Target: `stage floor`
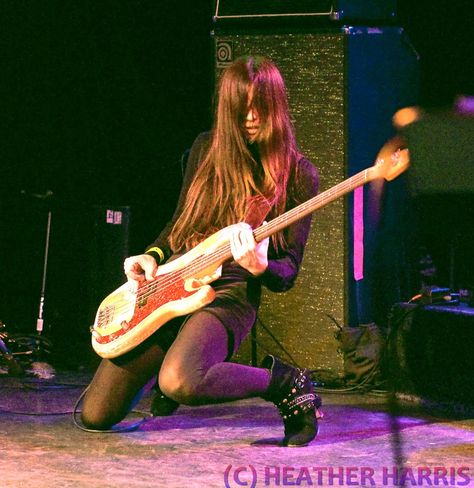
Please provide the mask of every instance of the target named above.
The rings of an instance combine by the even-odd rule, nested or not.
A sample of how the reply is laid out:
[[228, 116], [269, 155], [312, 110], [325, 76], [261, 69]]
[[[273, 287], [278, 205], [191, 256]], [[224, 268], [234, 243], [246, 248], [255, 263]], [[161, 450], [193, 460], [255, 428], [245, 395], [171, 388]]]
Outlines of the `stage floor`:
[[[395, 415], [386, 396], [370, 394], [323, 394], [325, 416], [317, 440], [305, 448], [282, 448], [278, 444], [282, 437], [282, 426], [276, 410], [270, 403], [257, 399], [200, 407], [181, 407], [170, 417], [149, 417], [136, 431], [110, 434], [85, 433], [73, 425], [70, 412], [90, 375], [83, 373], [62, 373], [49, 380], [0, 376], [1, 441], [0, 446], [0, 488], [33, 487], [37, 488], [82, 487], [113, 488], [176, 487], [353, 486], [398, 486], [404, 481], [406, 486], [474, 486], [474, 421], [471, 415], [453, 416], [406, 403]], [[151, 396], [147, 394], [136, 408], [147, 413]], [[141, 418], [140, 414], [133, 414], [124, 424], [130, 424]], [[405, 478], [396, 480], [397, 469]]]

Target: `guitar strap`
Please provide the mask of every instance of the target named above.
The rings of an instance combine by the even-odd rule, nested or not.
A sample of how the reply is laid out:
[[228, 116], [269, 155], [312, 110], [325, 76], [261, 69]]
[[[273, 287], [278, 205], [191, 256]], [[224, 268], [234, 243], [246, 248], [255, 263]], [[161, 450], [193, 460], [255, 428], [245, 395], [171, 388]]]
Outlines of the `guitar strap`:
[[254, 229], [261, 226], [265, 220], [271, 210], [271, 206], [268, 200], [262, 195], [258, 195], [249, 198], [248, 201], [247, 209], [244, 221], [251, 226], [252, 229]]

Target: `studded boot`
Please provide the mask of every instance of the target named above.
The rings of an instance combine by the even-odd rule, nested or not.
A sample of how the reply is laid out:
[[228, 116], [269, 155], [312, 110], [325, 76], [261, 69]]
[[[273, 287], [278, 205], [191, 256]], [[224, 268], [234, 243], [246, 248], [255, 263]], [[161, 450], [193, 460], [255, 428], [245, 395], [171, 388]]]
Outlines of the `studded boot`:
[[315, 438], [318, 433], [318, 420], [323, 416], [320, 410], [321, 398], [315, 392], [309, 376], [308, 370], [302, 370], [288, 365], [273, 356], [269, 355], [263, 359], [261, 367], [269, 369], [271, 374], [271, 379], [268, 391], [261, 397], [272, 402], [277, 406], [284, 423], [285, 435], [282, 445], [290, 447], [300, 447], [305, 446]]

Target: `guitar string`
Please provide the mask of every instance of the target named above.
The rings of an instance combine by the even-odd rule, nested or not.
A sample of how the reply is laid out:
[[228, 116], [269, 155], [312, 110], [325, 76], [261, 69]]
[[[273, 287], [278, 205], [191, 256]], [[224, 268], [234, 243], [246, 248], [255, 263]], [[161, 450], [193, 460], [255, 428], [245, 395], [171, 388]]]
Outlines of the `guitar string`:
[[[316, 203], [321, 206], [326, 203], [337, 194], [337, 197], [343, 188], [345, 194], [349, 190], [345, 187], [354, 188], [356, 184], [363, 183], [366, 179], [366, 169], [332, 188], [320, 194], [301, 204], [254, 231], [254, 235], [258, 238], [263, 233], [273, 234], [275, 228], [282, 226], [283, 228], [289, 225], [288, 221], [292, 219], [297, 220], [301, 219], [305, 215], [300, 215], [308, 210], [315, 211], [317, 207], [313, 208]], [[217, 261], [218, 262], [226, 255], [230, 253], [230, 246], [227, 242], [225, 245], [218, 249], [211, 255], [207, 254], [196, 258], [192, 264], [187, 269], [189, 276], [186, 276], [184, 272], [179, 278], [186, 279], [195, 275], [195, 272], [204, 269]], [[153, 288], [156, 283], [152, 282], [142, 287], [139, 291], [145, 291], [141, 296], [146, 296], [147, 288]], [[150, 290], [154, 292], [157, 290]]]
[[[282, 226], [282, 228], [286, 227], [291, 219], [298, 220], [304, 217], [307, 210], [311, 210], [307, 214], [314, 212], [318, 208], [330, 202], [335, 197], [339, 197], [367, 181], [367, 174], [368, 170], [366, 169], [292, 209], [268, 223], [260, 227], [254, 231], [255, 237], [259, 237], [259, 234], [266, 233], [273, 233], [273, 229]], [[185, 280], [194, 276], [196, 271], [200, 271], [211, 265], [221, 261], [224, 257], [230, 253], [230, 244], [226, 243], [215, 251], [212, 255], [203, 255], [196, 258], [184, 272], [171, 272], [162, 280], [158, 282], [151, 282], [139, 288], [136, 293], [136, 297], [138, 301], [145, 299], [156, 294], [161, 293], [182, 280]], [[120, 313], [126, 310], [130, 305], [122, 305], [113, 311]], [[118, 297], [115, 302], [123, 302]], [[111, 301], [109, 306], [112, 306], [114, 301]]]

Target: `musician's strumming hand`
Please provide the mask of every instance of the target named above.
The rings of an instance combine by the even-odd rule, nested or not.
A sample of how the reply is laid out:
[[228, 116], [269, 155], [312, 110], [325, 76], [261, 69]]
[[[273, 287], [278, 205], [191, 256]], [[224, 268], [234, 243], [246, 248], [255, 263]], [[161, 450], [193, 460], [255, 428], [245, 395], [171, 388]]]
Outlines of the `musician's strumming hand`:
[[151, 281], [155, 279], [155, 276], [158, 266], [155, 259], [151, 255], [145, 254], [141, 254], [143, 255], [132, 256], [125, 259], [124, 264], [124, 271], [126, 275], [129, 279], [141, 282], [146, 280], [147, 281]]
[[268, 253], [269, 239], [267, 238], [257, 244], [254, 238], [251, 227], [245, 223], [241, 223], [235, 226], [230, 238], [230, 245], [234, 260], [244, 268], [254, 275], [257, 276], [263, 273], [268, 266]]

